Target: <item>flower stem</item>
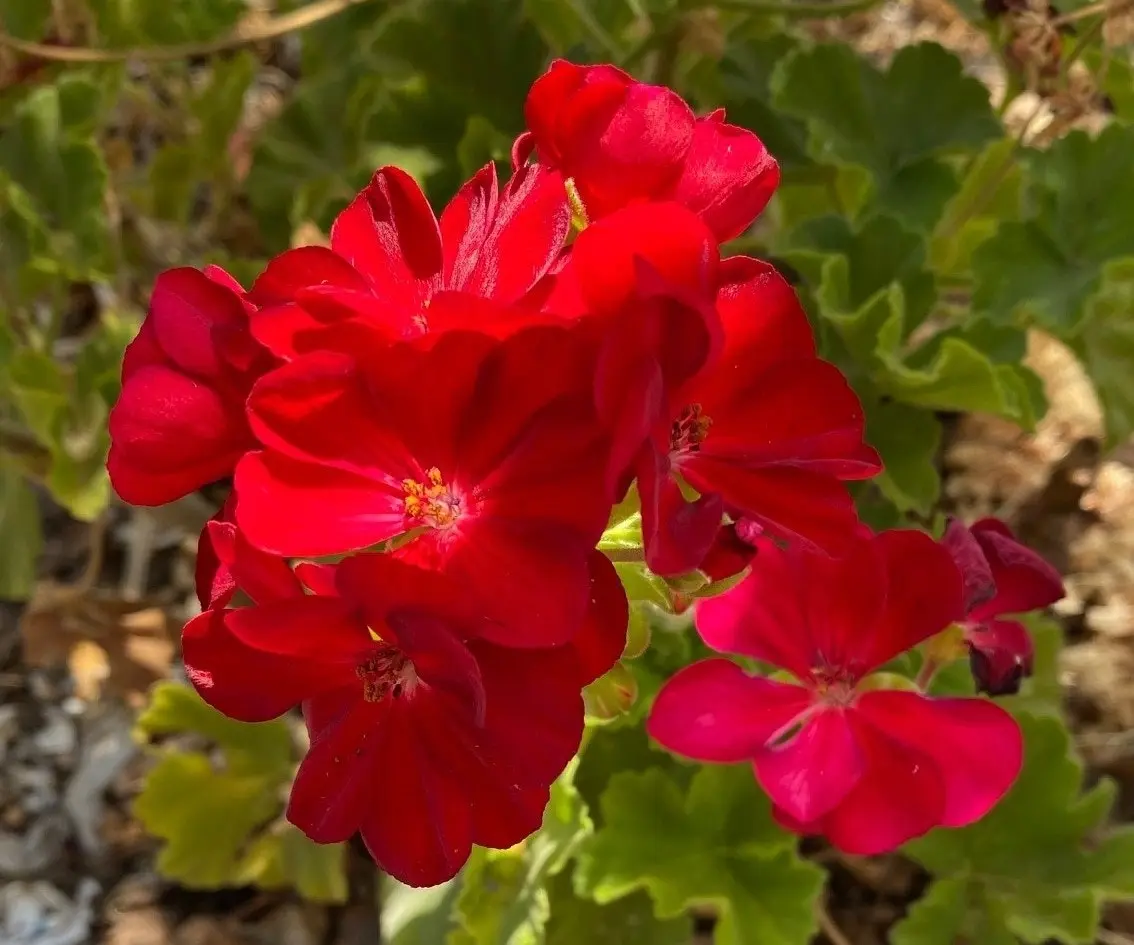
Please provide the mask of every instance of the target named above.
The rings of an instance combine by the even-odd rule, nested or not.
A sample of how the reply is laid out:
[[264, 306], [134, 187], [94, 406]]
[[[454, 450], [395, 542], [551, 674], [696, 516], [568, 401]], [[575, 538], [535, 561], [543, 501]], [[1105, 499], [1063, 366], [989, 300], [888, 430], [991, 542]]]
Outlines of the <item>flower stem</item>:
[[928, 691], [934, 677], [941, 664], [934, 658], [930, 657], [926, 657], [923, 662], [919, 671], [915, 679], [915, 686], [924, 692]]
[[641, 547], [631, 547], [627, 548], [610, 548], [600, 549], [605, 556], [612, 562], [628, 562], [639, 563], [644, 562], [644, 549]]

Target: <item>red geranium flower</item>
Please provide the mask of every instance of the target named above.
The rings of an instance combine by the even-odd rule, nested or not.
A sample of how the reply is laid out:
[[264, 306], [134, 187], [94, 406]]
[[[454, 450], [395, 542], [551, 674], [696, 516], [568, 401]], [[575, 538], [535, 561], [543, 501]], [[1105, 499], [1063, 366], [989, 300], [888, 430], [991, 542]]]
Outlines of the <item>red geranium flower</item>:
[[521, 167], [534, 146], [540, 164], [559, 169], [576, 187], [590, 222], [630, 203], [675, 199], [702, 217], [722, 243], [742, 233], [762, 211], [779, 183], [779, 167], [753, 132], [725, 123], [723, 109], [699, 119], [678, 95], [666, 87], [643, 84], [611, 65], [581, 66], [559, 59], [532, 86], [524, 110], [530, 132], [518, 139], [513, 151], [513, 164]]
[[322, 346], [328, 327], [353, 318], [393, 340], [459, 327], [489, 330], [484, 323], [509, 309], [479, 309], [475, 299], [488, 298], [505, 305], [521, 300], [553, 266], [569, 232], [570, 216], [561, 176], [556, 171], [534, 166], [519, 169], [500, 193], [494, 164], [490, 163], [462, 187], [438, 220], [414, 179], [394, 166], [380, 169], [359, 196], [336, 218], [331, 230], [331, 248], [304, 247], [283, 253], [272, 262], [250, 290], [250, 298], [263, 308], [254, 321], [254, 333], [264, 344], [284, 359]]
[[173, 501], [213, 481], [231, 475], [239, 458], [256, 445], [245, 419], [244, 404], [253, 383], [276, 362], [249, 334], [249, 305], [244, 301], [242, 288], [225, 271], [209, 265], [204, 271], [180, 267], [160, 273], [155, 283], [147, 316], [136, 338], [128, 345], [122, 367], [123, 390], [109, 417], [111, 446], [107, 464], [112, 484], [122, 499], [134, 505], [153, 506]]
[[[452, 878], [468, 858], [472, 844], [507, 849], [539, 828], [551, 785], [578, 749], [583, 727], [580, 665], [574, 648], [510, 650], [483, 639], [488, 622], [474, 606], [464, 588], [437, 574], [384, 555], [357, 555], [334, 567], [302, 565], [296, 570], [308, 589], [275, 567], [266, 579], [257, 573], [267, 561], [238, 553], [227, 558], [241, 585], [259, 598], [256, 606], [232, 610], [206, 610], [185, 627], [182, 644], [189, 677], [204, 699], [229, 716], [249, 722], [268, 720], [302, 704], [312, 744], [296, 775], [286, 817], [317, 843], [343, 842], [358, 831], [379, 865], [402, 882], [421, 887]], [[212, 529], [215, 537], [231, 528], [221, 523]]]
[[1026, 628], [1018, 621], [998, 619], [1007, 614], [1020, 614], [1049, 606], [1064, 597], [1064, 586], [1059, 572], [1035, 552], [1019, 543], [1007, 525], [996, 518], [985, 518], [968, 527], [956, 519], [951, 521], [941, 542], [953, 555], [965, 578], [966, 586], [966, 614], [963, 624], [965, 641], [969, 649], [971, 667], [978, 691], [994, 695], [1018, 693], [1023, 678], [1032, 674], [1034, 653], [1033, 641]]
[[[736, 256], [721, 263], [716, 311], [724, 330], [719, 354], [691, 378], [669, 390], [637, 467], [647, 562], [657, 574], [674, 574], [697, 569], [718, 533], [722, 512], [749, 519], [777, 535], [836, 551], [850, 538], [858, 523], [852, 501], [841, 481], [869, 478], [882, 468], [876, 452], [863, 442], [864, 422], [860, 401], [836, 366], [817, 358], [809, 324], [793, 290], [770, 264]], [[701, 494], [692, 504], [682, 496], [678, 476]]]
[[405, 342], [360, 353], [361, 361], [330, 353], [311, 354], [273, 372], [258, 384], [249, 401], [250, 422], [266, 449], [246, 456], [236, 472], [238, 521], [254, 544], [272, 553], [290, 556], [318, 556], [363, 549], [403, 535], [397, 555], [423, 566], [441, 569], [486, 598], [488, 608], [509, 628], [500, 642], [534, 647], [566, 642], [578, 631], [588, 603], [588, 557], [604, 528], [612, 504], [605, 483], [608, 445], [594, 412], [590, 376], [593, 366], [585, 341], [565, 327], [530, 328], [502, 342], [471, 333], [448, 333], [427, 351]]
[[801, 833], [822, 834], [843, 851], [866, 855], [890, 850], [938, 825], [958, 827], [980, 819], [1007, 792], [1022, 764], [1021, 734], [1013, 718], [997, 705], [980, 699], [929, 698], [917, 692], [874, 688], [867, 674], [943, 629], [963, 614], [962, 579], [948, 552], [922, 532], [891, 531], [875, 536], [860, 535], [851, 554], [835, 559], [794, 546], [785, 550], [763, 541], [752, 573], [732, 591], [700, 603], [695, 613], [699, 634], [714, 650], [751, 657], [787, 671], [799, 682], [792, 684], [750, 674], [731, 661], [712, 658], [683, 669], [661, 688], [648, 723], [649, 733], [668, 749], [690, 758], [717, 763], [752, 762], [758, 782], [771, 797], [780, 822]]

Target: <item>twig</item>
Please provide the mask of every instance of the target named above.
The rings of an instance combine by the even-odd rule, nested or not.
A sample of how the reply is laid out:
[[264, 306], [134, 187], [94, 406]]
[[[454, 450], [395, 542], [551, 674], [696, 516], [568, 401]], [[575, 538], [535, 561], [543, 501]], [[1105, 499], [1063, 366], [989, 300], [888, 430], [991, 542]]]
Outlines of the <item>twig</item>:
[[1105, 928], [1099, 928], [1096, 933], [1096, 940], [1103, 945], [1134, 945], [1134, 940], [1128, 936]]
[[1101, 0], [1068, 13], [1053, 18], [1050, 23], [1056, 27], [1066, 25], [1089, 17], [1096, 14], [1104, 14], [1108, 17], [1120, 14], [1134, 7], [1134, 0]]
[[22, 40], [0, 30], [0, 48], [7, 48], [26, 56], [54, 62], [90, 64], [139, 60], [155, 62], [172, 61], [216, 54], [302, 30], [339, 14], [352, 7], [373, 0], [317, 0], [306, 6], [252, 25], [238, 26], [230, 35], [207, 41], [157, 47], [138, 47], [119, 49], [104, 49], [50, 45]]
[[822, 898], [815, 902], [815, 915], [820, 928], [832, 945], [854, 945], [830, 915]]
[[761, 15], [778, 15], [803, 18], [822, 18], [848, 15], [866, 10], [879, 4], [883, 0], [833, 0], [826, 2], [819, 0], [802, 0], [796, 3], [789, 0], [695, 0], [690, 6], [711, 6], [719, 9]]

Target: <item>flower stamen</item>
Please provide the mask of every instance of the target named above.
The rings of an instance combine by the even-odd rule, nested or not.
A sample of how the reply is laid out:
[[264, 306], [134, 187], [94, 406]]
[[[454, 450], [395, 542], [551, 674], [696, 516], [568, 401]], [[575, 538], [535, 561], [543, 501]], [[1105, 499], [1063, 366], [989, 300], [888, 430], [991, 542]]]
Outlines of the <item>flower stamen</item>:
[[438, 468], [433, 467], [426, 471], [426, 479], [425, 483], [412, 479], [404, 479], [402, 485], [405, 495], [404, 506], [407, 517], [417, 522], [437, 528], [444, 528], [453, 524], [459, 517], [462, 511], [462, 501], [445, 482]]
[[698, 403], [687, 404], [671, 427], [670, 452], [695, 452], [700, 450], [701, 443], [705, 440], [712, 425], [712, 419], [704, 413], [702, 406]]

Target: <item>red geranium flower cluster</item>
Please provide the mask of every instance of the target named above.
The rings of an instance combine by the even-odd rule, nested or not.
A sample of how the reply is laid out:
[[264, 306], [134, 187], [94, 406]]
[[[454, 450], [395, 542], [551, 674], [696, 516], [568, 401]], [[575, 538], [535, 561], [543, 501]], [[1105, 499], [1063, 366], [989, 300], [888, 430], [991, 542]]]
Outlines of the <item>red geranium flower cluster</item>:
[[[867, 672], [962, 615], [959, 574], [948, 553], [923, 536], [897, 532], [864, 541], [845, 482], [876, 475], [881, 462], [864, 440], [862, 408], [843, 375], [817, 356], [810, 325], [792, 289], [770, 264], [744, 257], [721, 258], [720, 244], [750, 226], [778, 184], [778, 167], [754, 134], [725, 123], [721, 112], [700, 119], [670, 90], [636, 82], [613, 67], [557, 63], [532, 87], [508, 182], [489, 164], [436, 216], [411, 177], [384, 167], [333, 224], [329, 248], [305, 247], [278, 255], [247, 291], [219, 269], [173, 269], [157, 279], [148, 316], [123, 365], [123, 392], [111, 415], [110, 477], [122, 498], [143, 506], [171, 501], [217, 479], [233, 477], [233, 495], [201, 536], [198, 583], [203, 612], [184, 628], [184, 662], [205, 700], [235, 719], [265, 720], [301, 706], [312, 743], [292, 789], [287, 816], [317, 842], [338, 842], [359, 831], [379, 864], [407, 884], [436, 884], [457, 873], [474, 844], [506, 849], [538, 828], [550, 787], [579, 747], [583, 724], [581, 690], [620, 658], [629, 610], [616, 570], [596, 547], [614, 507], [637, 485], [647, 566], [667, 578], [699, 570], [715, 580], [744, 570], [761, 544], [755, 574], [730, 595], [700, 607], [699, 627], [714, 646], [770, 660], [795, 673], [802, 688], [746, 676], [730, 662], [691, 667], [662, 692], [651, 727], [673, 749], [715, 761], [751, 757], [786, 822], [875, 849], [936, 823], [960, 823], [980, 815], [1011, 780], [1019, 746], [1012, 722], [990, 703], [868, 691]], [[921, 798], [890, 832], [863, 839], [867, 824], [907, 801], [893, 791]], [[931, 749], [911, 747], [921, 726], [944, 732]], [[973, 747], [972, 733], [997, 740], [997, 751]]]

